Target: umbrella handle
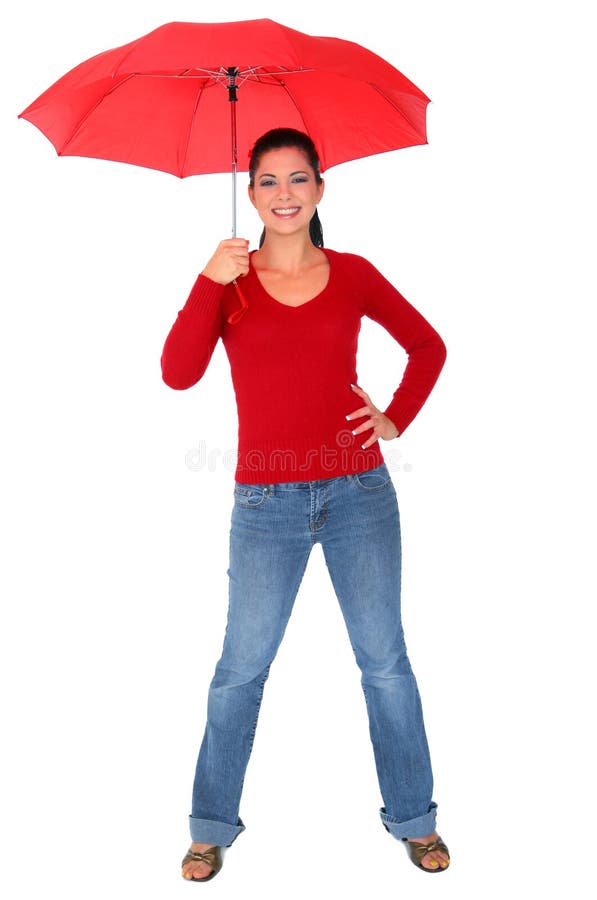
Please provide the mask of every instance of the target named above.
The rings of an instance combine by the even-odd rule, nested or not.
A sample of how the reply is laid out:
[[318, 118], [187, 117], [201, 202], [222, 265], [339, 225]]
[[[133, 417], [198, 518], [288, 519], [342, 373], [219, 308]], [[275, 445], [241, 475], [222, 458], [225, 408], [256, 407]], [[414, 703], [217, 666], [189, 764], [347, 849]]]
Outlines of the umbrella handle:
[[242, 292], [235, 278], [232, 283], [234, 284], [236, 290], [241, 303], [241, 307], [229, 315], [227, 319], [229, 324], [237, 324], [248, 309], [248, 303]]

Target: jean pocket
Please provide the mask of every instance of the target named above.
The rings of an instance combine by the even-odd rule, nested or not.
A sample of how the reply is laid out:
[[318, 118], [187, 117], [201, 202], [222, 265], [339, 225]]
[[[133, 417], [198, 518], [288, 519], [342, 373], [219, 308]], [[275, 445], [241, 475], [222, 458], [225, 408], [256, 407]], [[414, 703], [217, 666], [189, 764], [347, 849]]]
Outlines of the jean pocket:
[[354, 473], [353, 480], [357, 487], [363, 490], [371, 492], [386, 488], [392, 484], [391, 476], [385, 462], [378, 466], [369, 470]]
[[236, 504], [245, 507], [257, 507], [262, 505], [270, 494], [271, 489], [268, 485], [262, 484], [250, 484], [235, 482], [234, 487], [234, 499]]

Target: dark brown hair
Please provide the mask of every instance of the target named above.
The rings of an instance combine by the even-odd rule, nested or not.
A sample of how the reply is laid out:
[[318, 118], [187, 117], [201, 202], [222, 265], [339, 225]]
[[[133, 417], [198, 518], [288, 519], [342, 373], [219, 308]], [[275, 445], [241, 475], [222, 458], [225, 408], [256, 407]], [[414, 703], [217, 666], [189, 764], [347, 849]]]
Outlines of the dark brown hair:
[[[316, 183], [321, 184], [320, 161], [313, 140], [305, 133], [293, 128], [282, 127], [270, 130], [257, 139], [250, 153], [249, 162], [249, 183], [252, 188], [254, 187], [255, 174], [262, 155], [272, 150], [292, 147], [301, 150], [305, 155], [314, 173]], [[310, 237], [314, 245], [318, 247], [323, 247], [323, 233], [317, 210], [316, 210], [309, 224]], [[265, 229], [264, 227], [260, 240], [259, 246], [261, 247], [265, 239]]]

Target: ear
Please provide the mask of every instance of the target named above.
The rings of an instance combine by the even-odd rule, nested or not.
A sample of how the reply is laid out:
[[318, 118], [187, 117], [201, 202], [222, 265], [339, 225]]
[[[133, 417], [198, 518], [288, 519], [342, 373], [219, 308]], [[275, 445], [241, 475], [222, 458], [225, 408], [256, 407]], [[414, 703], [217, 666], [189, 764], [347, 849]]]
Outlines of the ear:
[[256, 205], [254, 197], [254, 190], [253, 188], [249, 183], [248, 188], [248, 194], [250, 201], [256, 209]]
[[325, 187], [325, 181], [322, 177], [320, 184], [318, 185], [319, 191], [319, 196], [318, 203], [322, 198], [324, 193]]

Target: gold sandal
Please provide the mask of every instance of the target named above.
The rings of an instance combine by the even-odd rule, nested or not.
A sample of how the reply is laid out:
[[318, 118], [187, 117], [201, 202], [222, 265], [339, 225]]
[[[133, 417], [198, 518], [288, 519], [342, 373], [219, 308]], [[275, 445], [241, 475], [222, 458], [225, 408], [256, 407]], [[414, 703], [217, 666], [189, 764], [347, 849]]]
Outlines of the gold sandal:
[[431, 851], [438, 850], [444, 853], [449, 857], [449, 849], [439, 836], [438, 839], [428, 844], [410, 841], [406, 838], [401, 839], [405, 844], [408, 854], [413, 863], [419, 868], [427, 872], [433, 873], [445, 871], [449, 867], [450, 861], [448, 858], [448, 865], [444, 866], [438, 864], [437, 867], [430, 868], [422, 865], [422, 860], [425, 855]]
[[204, 862], [212, 868], [212, 872], [209, 875], [202, 878], [197, 878], [193, 876], [189, 878], [182, 874], [186, 881], [205, 882], [210, 880], [216, 876], [223, 866], [221, 851], [220, 846], [214, 846], [202, 852], [195, 852], [190, 848], [182, 861], [181, 866], [183, 867], [190, 861]]

